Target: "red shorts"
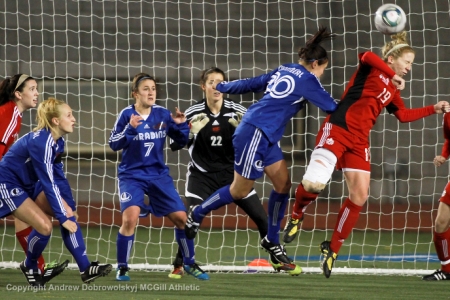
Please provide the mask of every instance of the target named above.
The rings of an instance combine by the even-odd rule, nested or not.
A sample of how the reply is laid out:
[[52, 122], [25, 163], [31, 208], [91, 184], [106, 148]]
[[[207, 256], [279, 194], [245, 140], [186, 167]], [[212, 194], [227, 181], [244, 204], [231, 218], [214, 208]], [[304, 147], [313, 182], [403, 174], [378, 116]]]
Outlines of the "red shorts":
[[448, 182], [443, 192], [439, 201], [448, 205], [450, 205], [450, 182]]
[[316, 140], [316, 145], [315, 149], [320, 148], [324, 148], [334, 153], [337, 159], [336, 169], [345, 171], [358, 170], [370, 172], [370, 152], [368, 140], [358, 137], [341, 127], [325, 121], [318, 133]]

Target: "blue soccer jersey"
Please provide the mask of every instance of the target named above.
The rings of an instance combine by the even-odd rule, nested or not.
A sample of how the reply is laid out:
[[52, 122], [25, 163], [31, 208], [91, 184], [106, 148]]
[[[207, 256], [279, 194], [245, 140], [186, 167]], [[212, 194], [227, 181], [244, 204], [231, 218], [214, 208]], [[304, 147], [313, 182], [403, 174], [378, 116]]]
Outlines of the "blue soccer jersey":
[[173, 120], [169, 110], [159, 105], [153, 105], [150, 114], [147, 119], [142, 121], [140, 125], [135, 128], [129, 124], [131, 115], [139, 115], [133, 104], [123, 109], [120, 113], [110, 136], [109, 143], [110, 147], [115, 151], [123, 150], [122, 156], [122, 160], [118, 168], [118, 172], [119, 178], [137, 178], [146, 179], [163, 175], [169, 173], [169, 169], [165, 163], [164, 156], [164, 147], [167, 135], [182, 147], [188, 143], [189, 127], [187, 122], [176, 124]]
[[[53, 170], [54, 180], [59, 189], [61, 197], [64, 199], [67, 204], [71, 207], [72, 211], [76, 211], [76, 207], [71, 188], [67, 179], [65, 175], [64, 169], [64, 165], [62, 162], [62, 155], [64, 151], [64, 141], [65, 140], [61, 139], [57, 141], [62, 143], [62, 147], [58, 147], [55, 160], [53, 166]], [[37, 196], [44, 190], [40, 181], [39, 180], [36, 184], [34, 193], [31, 198], [36, 201]]]
[[[61, 196], [60, 189], [70, 189], [67, 180], [61, 180], [61, 176], [65, 177], [62, 169], [55, 172], [55, 168], [61, 168], [62, 164], [54, 164], [55, 158], [64, 151], [65, 142], [62, 137], [55, 142], [49, 130], [42, 129], [35, 132], [31, 132], [25, 135], [16, 142], [12, 146], [0, 162], [0, 183], [15, 188], [10, 191], [2, 191], [2, 199], [7, 202], [16, 197], [23, 200], [24, 197], [32, 197], [36, 183], [39, 182], [56, 217], [61, 225], [67, 220], [66, 213]], [[9, 205], [13, 204], [10, 201]], [[8, 194], [8, 197], [4, 197]]]
[[303, 102], [308, 101], [328, 113], [334, 111], [337, 107], [337, 103], [323, 87], [317, 77], [299, 64], [284, 64], [270, 72], [256, 77], [228, 82], [222, 82], [215, 88], [222, 93], [235, 94], [241, 94], [249, 92], [260, 92], [264, 91], [264, 96], [257, 102], [251, 105], [245, 114], [242, 121], [253, 125], [263, 131], [271, 143], [275, 143], [279, 141], [284, 133], [287, 122], [300, 110], [303, 108]]

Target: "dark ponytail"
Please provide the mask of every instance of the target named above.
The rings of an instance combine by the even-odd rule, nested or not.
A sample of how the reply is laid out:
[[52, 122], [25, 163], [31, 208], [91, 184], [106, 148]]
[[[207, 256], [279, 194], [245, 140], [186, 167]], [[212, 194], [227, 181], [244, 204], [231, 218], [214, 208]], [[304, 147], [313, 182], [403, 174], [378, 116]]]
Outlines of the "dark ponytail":
[[312, 62], [317, 60], [319, 65], [324, 64], [322, 63], [328, 62], [328, 58], [327, 51], [319, 44], [325, 40], [334, 38], [336, 34], [333, 34], [327, 31], [327, 27], [320, 26], [318, 32], [306, 42], [306, 46], [299, 49], [298, 53], [300, 60], [307, 62]]

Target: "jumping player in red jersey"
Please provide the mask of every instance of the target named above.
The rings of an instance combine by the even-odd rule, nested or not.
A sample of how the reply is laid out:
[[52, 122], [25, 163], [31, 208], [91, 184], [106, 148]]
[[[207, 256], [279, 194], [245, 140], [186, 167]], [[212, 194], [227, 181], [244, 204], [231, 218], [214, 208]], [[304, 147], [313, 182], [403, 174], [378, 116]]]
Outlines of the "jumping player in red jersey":
[[[448, 182], [439, 201], [438, 212], [435, 221], [435, 226], [433, 234], [433, 239], [437, 255], [441, 263], [441, 268], [429, 275], [424, 276], [422, 279], [427, 281], [442, 280], [450, 280], [450, 255], [449, 251], [450, 237], [450, 182]], [[445, 141], [440, 155], [438, 155], [434, 158], [433, 162], [436, 167], [443, 165], [450, 155], [450, 114], [444, 114], [443, 126], [443, 130]]]
[[370, 180], [370, 154], [368, 138], [371, 129], [375, 123], [376, 119], [384, 108], [401, 122], [411, 122], [433, 114], [449, 111], [449, 102], [441, 101], [436, 104], [420, 108], [410, 109], [406, 108], [400, 96], [400, 90], [404, 90], [405, 82], [403, 78], [411, 69], [415, 54], [414, 49], [408, 44], [405, 31], [392, 36], [392, 41], [385, 44], [382, 50], [382, 60], [375, 54], [369, 51], [359, 54], [360, 65], [351, 78], [338, 106], [337, 110], [330, 114], [324, 121], [316, 139], [316, 147], [311, 155], [311, 159], [301, 183], [296, 190], [296, 200], [293, 208], [293, 212], [286, 225], [283, 238], [284, 242], [289, 243], [295, 238], [302, 220], [306, 206], [315, 201], [328, 182], [335, 167], [343, 171], [349, 192], [349, 196], [344, 202], [340, 210], [331, 240], [322, 242], [320, 248], [324, 258], [322, 265], [324, 275], [328, 278], [343, 242], [348, 237], [357, 221], [361, 210], [367, 199]]

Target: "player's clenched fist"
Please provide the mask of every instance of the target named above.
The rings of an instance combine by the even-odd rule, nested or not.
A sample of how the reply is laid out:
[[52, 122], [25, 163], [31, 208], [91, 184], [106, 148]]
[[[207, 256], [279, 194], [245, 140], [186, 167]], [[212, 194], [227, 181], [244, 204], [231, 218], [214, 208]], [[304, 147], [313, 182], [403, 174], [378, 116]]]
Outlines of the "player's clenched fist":
[[209, 119], [205, 113], [199, 113], [201, 114], [194, 115], [191, 120], [189, 126], [190, 126], [189, 139], [192, 139], [209, 121]]
[[139, 115], [136, 115], [132, 114], [130, 118], [130, 122], [129, 123], [132, 127], [136, 128], [140, 125], [143, 120], [143, 117]]
[[434, 104], [434, 109], [436, 113], [445, 113], [450, 111], [450, 104], [446, 101], [439, 101], [435, 106]]
[[435, 157], [433, 161], [433, 164], [438, 167], [445, 163], [446, 159], [446, 158], [440, 155], [439, 155]]
[[397, 87], [398, 90], [403, 90], [405, 87], [405, 80], [396, 74], [392, 79], [393, 84]]

